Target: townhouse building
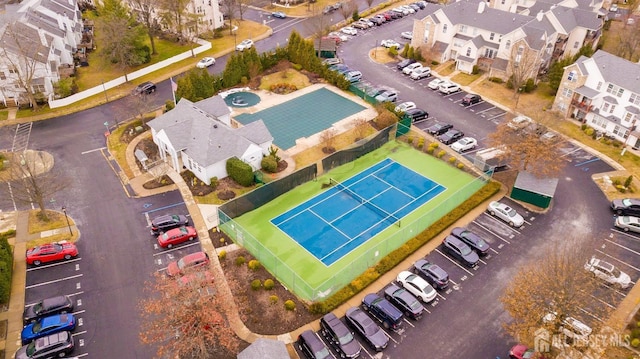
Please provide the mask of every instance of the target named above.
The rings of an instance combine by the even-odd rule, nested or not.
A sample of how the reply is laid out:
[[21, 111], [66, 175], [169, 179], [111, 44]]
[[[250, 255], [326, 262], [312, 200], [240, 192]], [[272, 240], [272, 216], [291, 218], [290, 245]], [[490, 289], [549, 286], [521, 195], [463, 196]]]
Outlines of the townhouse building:
[[640, 120], [640, 64], [631, 62], [603, 51], [599, 50], [590, 58], [582, 56], [573, 64], [565, 67], [561, 83], [552, 108], [558, 111], [565, 117], [573, 118], [586, 124], [603, 134], [635, 148], [640, 147], [640, 134], [637, 130], [638, 120]]

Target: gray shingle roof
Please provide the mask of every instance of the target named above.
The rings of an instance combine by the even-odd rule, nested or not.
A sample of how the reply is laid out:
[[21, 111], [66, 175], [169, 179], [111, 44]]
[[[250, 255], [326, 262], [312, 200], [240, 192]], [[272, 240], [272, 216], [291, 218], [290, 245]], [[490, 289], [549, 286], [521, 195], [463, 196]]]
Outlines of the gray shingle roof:
[[[41, 63], [46, 63], [51, 45], [51, 39], [47, 39], [48, 43], [47, 46], [43, 45], [38, 31], [32, 27], [20, 22], [14, 22], [10, 25], [12, 30], [5, 30], [0, 39], [0, 47], [10, 52], [25, 55]], [[16, 46], [18, 41], [20, 43], [20, 47]]]
[[[164, 131], [174, 148], [178, 151], [183, 151], [200, 165], [207, 166], [232, 157], [241, 157], [251, 144], [260, 144], [273, 139], [263, 122], [259, 121], [240, 129], [233, 129], [224, 124], [189, 100], [181, 99], [174, 109], [149, 122], [148, 125], [157, 132]], [[263, 140], [261, 143], [253, 140]]]
[[559, 21], [564, 30], [568, 33], [577, 27], [581, 27], [592, 30], [599, 30], [602, 26], [602, 20], [598, 18], [597, 12], [596, 13], [575, 8], [569, 8], [561, 6], [558, 6], [551, 10], [551, 11]]
[[442, 10], [444, 13], [453, 24], [463, 24], [486, 30], [500, 34], [507, 34], [529, 22], [532, 17], [499, 10], [485, 6], [482, 13], [478, 13], [479, 3], [485, 3], [480, 0], [462, 0], [445, 6]]
[[541, 50], [545, 48], [546, 40], [545, 31], [541, 29], [529, 26], [526, 26], [522, 28], [526, 35], [525, 40], [530, 48], [537, 50]]
[[627, 111], [634, 114], [640, 114], [640, 109], [634, 106], [630, 105], [628, 106], [626, 106], [625, 109]]
[[531, 192], [543, 195], [549, 197], [553, 197], [558, 183], [558, 178], [537, 178], [532, 174], [525, 171], [520, 171], [518, 175], [514, 184], [514, 188], [519, 188]]
[[212, 115], [216, 117], [222, 117], [231, 113], [231, 111], [227, 105], [222, 97], [218, 96], [214, 96], [197, 102], [194, 105], [207, 113]]
[[608, 96], [604, 96], [603, 99], [605, 101], [614, 104], [618, 104], [618, 102], [614, 97], [607, 95]]
[[582, 61], [593, 61], [595, 62], [605, 81], [634, 92], [640, 94], [640, 64], [631, 62], [608, 53], [602, 50], [598, 50], [590, 59], [586, 58]]

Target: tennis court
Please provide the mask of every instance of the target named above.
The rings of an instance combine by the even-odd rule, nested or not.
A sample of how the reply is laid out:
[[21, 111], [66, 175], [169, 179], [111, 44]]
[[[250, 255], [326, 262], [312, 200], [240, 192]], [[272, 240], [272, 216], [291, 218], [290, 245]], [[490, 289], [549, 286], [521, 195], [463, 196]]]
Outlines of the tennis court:
[[326, 88], [322, 88], [303, 95], [293, 99], [252, 114], [241, 114], [234, 117], [234, 119], [245, 125], [258, 120], [262, 120], [274, 138], [274, 144], [285, 150], [295, 146], [297, 139], [310, 136], [321, 132], [330, 127], [332, 124], [366, 109], [367, 108]]
[[394, 225], [401, 227], [403, 218], [444, 191], [445, 187], [415, 172], [391, 159], [387, 158], [342, 182], [330, 178], [331, 187], [325, 191], [271, 220], [272, 223], [325, 265], [329, 266], [385, 229]]

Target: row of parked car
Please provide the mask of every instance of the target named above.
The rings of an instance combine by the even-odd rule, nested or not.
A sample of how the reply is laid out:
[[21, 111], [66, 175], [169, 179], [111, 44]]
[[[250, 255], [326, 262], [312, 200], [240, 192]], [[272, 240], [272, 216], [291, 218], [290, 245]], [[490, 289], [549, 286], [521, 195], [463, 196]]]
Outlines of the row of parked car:
[[[363, 349], [354, 335], [356, 331], [370, 348], [379, 352], [388, 346], [389, 337], [384, 330], [400, 331], [404, 326], [404, 316], [415, 321], [420, 320], [426, 310], [424, 305], [436, 300], [439, 291], [447, 289], [449, 284], [449, 275], [445, 270], [436, 264], [430, 262], [425, 258], [415, 262], [409, 270], [400, 271], [395, 281], [386, 286], [382, 293], [368, 293], [362, 300], [361, 307], [352, 307], [346, 311], [344, 323], [333, 313], [328, 313], [320, 319], [320, 333], [341, 358], [357, 358]], [[465, 228], [453, 228], [450, 235], [445, 238], [443, 245], [446, 253], [463, 264], [472, 267], [476, 266], [480, 257], [488, 254], [489, 244], [478, 235]], [[307, 330], [298, 337], [297, 343], [299, 348], [309, 359], [333, 358], [326, 344], [317, 333]]]

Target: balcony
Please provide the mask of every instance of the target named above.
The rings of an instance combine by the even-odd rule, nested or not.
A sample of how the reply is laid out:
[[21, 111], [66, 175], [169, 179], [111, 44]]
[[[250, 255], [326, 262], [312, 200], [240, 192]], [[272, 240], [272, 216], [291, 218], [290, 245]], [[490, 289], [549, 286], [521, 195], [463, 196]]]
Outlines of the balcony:
[[591, 105], [590, 101], [583, 101], [575, 100], [575, 99], [571, 101], [571, 105], [582, 110], [586, 112], [591, 112], [593, 106]]

